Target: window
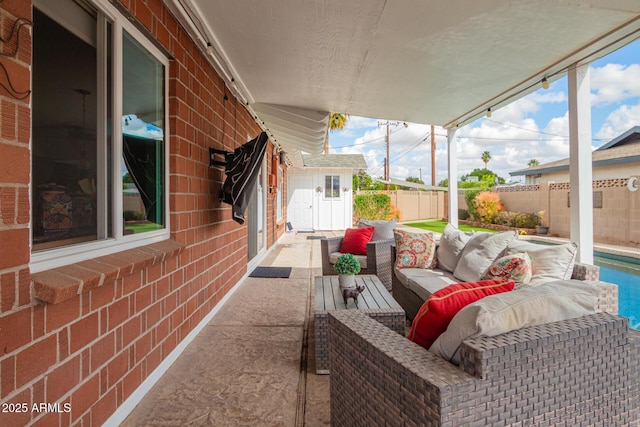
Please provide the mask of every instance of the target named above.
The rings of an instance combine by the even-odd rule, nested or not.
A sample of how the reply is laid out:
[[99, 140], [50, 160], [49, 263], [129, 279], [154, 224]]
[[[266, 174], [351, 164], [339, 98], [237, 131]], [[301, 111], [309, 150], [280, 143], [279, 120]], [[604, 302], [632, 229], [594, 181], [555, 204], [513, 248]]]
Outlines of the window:
[[324, 198], [340, 198], [340, 175], [326, 175], [325, 178], [325, 183]]
[[283, 207], [284, 199], [283, 201], [284, 189], [284, 172], [282, 167], [278, 165], [278, 171], [277, 169], [278, 177], [277, 198], [276, 202], [277, 210], [277, 220], [281, 220], [283, 217], [283, 213], [284, 209]]
[[168, 237], [166, 176], [167, 164], [166, 124], [167, 58], [105, 0], [34, 0], [33, 54], [32, 233], [32, 270], [36, 271], [58, 265], [137, 246]]

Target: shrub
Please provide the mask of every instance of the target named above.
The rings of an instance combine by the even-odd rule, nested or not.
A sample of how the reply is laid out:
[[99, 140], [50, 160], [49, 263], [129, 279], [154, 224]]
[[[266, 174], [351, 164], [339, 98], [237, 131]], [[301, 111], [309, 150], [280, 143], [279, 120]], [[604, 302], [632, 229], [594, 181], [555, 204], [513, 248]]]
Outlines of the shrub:
[[124, 221], [136, 221], [145, 220], [146, 218], [144, 214], [140, 212], [130, 210], [127, 210], [123, 211], [123, 217]]
[[520, 213], [516, 215], [515, 224], [516, 227], [527, 228], [534, 228], [538, 225], [539, 219], [537, 215], [533, 213]]
[[513, 227], [517, 227], [516, 223], [516, 219], [519, 214], [520, 213], [508, 211], [499, 211], [494, 215], [493, 219], [493, 223], [495, 224]]
[[491, 223], [492, 220], [495, 214], [504, 209], [504, 208], [497, 193], [485, 191], [478, 194], [475, 198], [475, 202], [476, 214], [481, 221], [485, 223]]
[[478, 194], [486, 190], [470, 190], [465, 192], [465, 200], [467, 205], [467, 209], [469, 214], [472, 219], [479, 219], [476, 209], [475, 199]]
[[354, 223], [357, 223], [360, 219], [375, 220], [387, 220], [396, 218], [400, 219], [400, 212], [392, 202], [390, 196], [386, 194], [359, 194], [354, 197]]
[[458, 218], [461, 220], [466, 220], [470, 218], [470, 215], [468, 210], [464, 209], [458, 209]]

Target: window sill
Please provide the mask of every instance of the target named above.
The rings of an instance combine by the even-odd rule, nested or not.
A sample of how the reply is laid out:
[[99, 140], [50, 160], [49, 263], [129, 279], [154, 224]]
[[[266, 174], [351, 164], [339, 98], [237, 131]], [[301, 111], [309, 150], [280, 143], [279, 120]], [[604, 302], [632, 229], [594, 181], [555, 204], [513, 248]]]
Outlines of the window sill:
[[166, 240], [137, 248], [128, 250], [32, 274], [31, 279], [33, 283], [34, 297], [43, 302], [51, 304], [58, 304], [101, 286], [105, 283], [130, 275], [147, 267], [160, 263], [181, 253], [185, 246], [172, 240]]

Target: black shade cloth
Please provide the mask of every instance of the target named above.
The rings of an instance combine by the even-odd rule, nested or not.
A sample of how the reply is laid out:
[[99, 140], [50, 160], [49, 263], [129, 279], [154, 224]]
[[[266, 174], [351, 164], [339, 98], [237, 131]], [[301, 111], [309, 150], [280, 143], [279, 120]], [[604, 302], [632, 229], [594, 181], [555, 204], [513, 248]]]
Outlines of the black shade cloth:
[[289, 278], [293, 267], [270, 267], [258, 266], [250, 273], [249, 277], [270, 278]]
[[151, 139], [129, 136], [123, 136], [123, 156], [126, 167], [141, 197], [143, 203], [145, 207], [146, 219], [151, 222], [163, 224], [162, 211], [163, 202], [162, 185], [164, 168], [162, 164], [162, 155], [159, 155], [159, 150], [162, 150], [162, 141]]
[[261, 132], [256, 138], [244, 144], [232, 152], [225, 154], [225, 173], [227, 177], [220, 191], [220, 199], [224, 202], [232, 205], [233, 219], [240, 224], [244, 223], [244, 213], [251, 197], [255, 191], [258, 176], [262, 160], [264, 156], [268, 139], [266, 132]]

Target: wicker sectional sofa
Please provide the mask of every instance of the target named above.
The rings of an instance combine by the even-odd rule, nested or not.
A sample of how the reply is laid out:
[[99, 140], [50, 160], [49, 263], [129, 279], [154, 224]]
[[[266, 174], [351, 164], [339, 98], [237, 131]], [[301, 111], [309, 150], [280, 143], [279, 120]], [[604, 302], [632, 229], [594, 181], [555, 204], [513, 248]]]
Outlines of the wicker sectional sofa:
[[[404, 309], [408, 319], [413, 319], [424, 302], [433, 293], [451, 284], [466, 281], [454, 276], [453, 267], [448, 272], [439, 260], [438, 267], [433, 269], [415, 268], [405, 268], [399, 269], [394, 266], [391, 279], [392, 295]], [[596, 284], [602, 291], [598, 306], [598, 311], [605, 311], [612, 314], [618, 314], [618, 290], [616, 285], [599, 281], [599, 267], [591, 265], [566, 261], [565, 278], [573, 280], [587, 281]], [[542, 246], [516, 238], [510, 243], [504, 245], [513, 245], [514, 251], [533, 247], [542, 248], [537, 251], [550, 251], [549, 246]], [[539, 278], [533, 277], [538, 283], [564, 278], [559, 276], [555, 278], [543, 273]], [[568, 248], [562, 255], [567, 258], [572, 250], [570, 245], [562, 245]], [[556, 259], [545, 259], [544, 263], [561, 263], [560, 258]], [[392, 246], [390, 257], [395, 260], [396, 248]], [[534, 263], [534, 274], [537, 266]], [[511, 246], [506, 246], [505, 252]], [[440, 246], [437, 254], [440, 256]], [[463, 234], [457, 231], [453, 233]], [[476, 235], [487, 233], [476, 233]], [[545, 272], [550, 272], [547, 268]]]
[[629, 329], [627, 319], [606, 312], [517, 330], [493, 337], [482, 336], [468, 339], [462, 343], [460, 366], [455, 366], [384, 326], [361, 312], [347, 310], [329, 313], [331, 380], [330, 386], [332, 426], [382, 425], [431, 426], [636, 426], [640, 425], [640, 332]]

